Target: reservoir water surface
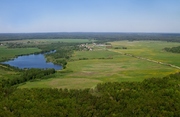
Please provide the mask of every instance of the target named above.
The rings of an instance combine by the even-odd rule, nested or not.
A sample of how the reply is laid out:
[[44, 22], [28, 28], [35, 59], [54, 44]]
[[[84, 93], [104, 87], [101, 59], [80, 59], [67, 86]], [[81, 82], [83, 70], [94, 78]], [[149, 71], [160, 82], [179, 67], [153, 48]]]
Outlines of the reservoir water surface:
[[42, 69], [53, 68], [56, 70], [58, 70], [62, 69], [62, 66], [53, 64], [52, 62], [46, 62], [46, 60], [44, 54], [30, 54], [32, 55], [28, 55], [20, 56], [12, 60], [6, 61], [8, 62], [4, 62], [2, 63], [7, 64], [11, 66], [17, 67], [21, 69], [28, 68], [38, 68]]

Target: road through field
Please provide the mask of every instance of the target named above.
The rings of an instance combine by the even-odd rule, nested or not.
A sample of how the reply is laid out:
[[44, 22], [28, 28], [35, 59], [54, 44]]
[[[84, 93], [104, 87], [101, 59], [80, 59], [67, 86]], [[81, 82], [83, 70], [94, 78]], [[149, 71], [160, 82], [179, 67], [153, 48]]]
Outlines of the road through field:
[[108, 50], [111, 51], [119, 53], [119, 54], [132, 57], [143, 60], [147, 60], [147, 61], [159, 64], [168, 66], [173, 68], [180, 69], [180, 67], [178, 66], [167, 63], [162, 62], [150, 59], [144, 57], [136, 56], [134, 55], [121, 52], [111, 49]]

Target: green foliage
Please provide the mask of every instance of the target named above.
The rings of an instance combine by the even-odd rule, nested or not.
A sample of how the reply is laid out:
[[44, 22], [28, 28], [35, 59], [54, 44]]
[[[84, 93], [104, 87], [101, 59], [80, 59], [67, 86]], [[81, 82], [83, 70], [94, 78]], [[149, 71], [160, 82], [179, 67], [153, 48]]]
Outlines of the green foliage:
[[79, 58], [79, 60], [88, 60], [88, 58]]
[[180, 53], [180, 46], [177, 47], [167, 48], [164, 48], [164, 50], [166, 50], [168, 52], [176, 53]]
[[67, 64], [67, 61], [64, 59], [60, 59], [55, 61], [57, 62], [55, 63], [62, 65], [63, 69], [65, 69]]
[[21, 74], [21, 76], [9, 79], [2, 79], [2, 87], [7, 87], [19, 84], [30, 80], [39, 79], [43, 78], [43, 77], [48, 75], [53, 74], [55, 73], [55, 69], [47, 69], [45, 70], [41, 69], [37, 69], [31, 68], [33, 69], [24, 70]]
[[62, 66], [65, 70], [67, 63], [67, 62], [72, 55], [75, 49], [76, 51], [78, 48], [77, 44], [69, 43], [53, 43], [48, 45], [43, 45], [39, 46], [40, 49], [44, 51], [52, 50], [56, 50], [56, 52], [54, 53], [46, 54], [46, 58], [50, 61], [54, 62], [56, 64], [62, 65]]
[[153, 78], [147, 79], [142, 82], [124, 82], [120, 83], [116, 82], [109, 82], [96, 85], [98, 86], [94, 89], [75, 90], [69, 89], [51, 89], [47, 88], [39, 89], [15, 89], [11, 87], [9, 88], [0, 88], [1, 93], [0, 96], [0, 106], [1, 104], [0, 113], [0, 117], [11, 116], [46, 116], [44, 117], [56, 116], [67, 117], [65, 116], [74, 117], [87, 117], [94, 116], [103, 117], [107, 116], [114, 117], [128, 117], [151, 116], [176, 117], [180, 116], [180, 90], [179, 86], [180, 82], [180, 73], [178, 73], [162, 78]]
[[127, 47], [116, 47], [113, 49], [127, 49]]

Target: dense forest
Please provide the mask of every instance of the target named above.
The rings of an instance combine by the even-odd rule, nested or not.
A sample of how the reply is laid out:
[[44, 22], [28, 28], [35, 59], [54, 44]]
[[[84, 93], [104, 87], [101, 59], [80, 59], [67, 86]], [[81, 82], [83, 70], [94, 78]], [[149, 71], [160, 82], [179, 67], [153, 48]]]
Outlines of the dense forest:
[[180, 46], [177, 47], [167, 48], [164, 48], [164, 50], [166, 50], [168, 52], [176, 53], [180, 53]]
[[106, 117], [135, 117], [146, 116], [150, 117], [154, 116], [163, 117], [180, 117], [180, 73], [176, 73], [163, 78], [151, 78], [147, 79], [142, 82], [126, 82], [118, 83], [118, 82], [99, 84], [93, 89], [74, 90], [70, 89], [51, 89], [47, 88], [39, 89], [16, 89], [15, 86], [7, 88], [8, 87], [1, 87], [0, 89], [2, 93], [0, 93], [0, 116], [2, 117], [13, 116], [11, 117], [24, 116], [40, 117], [38, 116], [51, 117], [59, 116], [62, 117]]
[[128, 40], [132, 41], [137, 40], [152, 40], [167, 41], [180, 42], [180, 34], [178, 33], [114, 33], [116, 32], [109, 33], [103, 32], [105, 33], [96, 32], [98, 33], [88, 32], [90, 33], [86, 32], [82, 33], [83, 32], [65, 33], [60, 33], [56, 32], [58, 33], [1, 33], [0, 36], [0, 40], [11, 40], [34, 39], [95, 39], [99, 41], [105, 41]]

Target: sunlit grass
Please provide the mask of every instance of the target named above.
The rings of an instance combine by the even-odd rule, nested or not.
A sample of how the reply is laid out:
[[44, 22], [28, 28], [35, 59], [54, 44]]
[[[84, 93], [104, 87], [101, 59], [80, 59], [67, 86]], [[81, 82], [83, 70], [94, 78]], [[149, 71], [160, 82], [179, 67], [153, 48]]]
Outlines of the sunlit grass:
[[1, 57], [0, 55], [0, 61], [13, 58], [18, 55], [27, 54], [33, 53], [36, 52], [40, 52], [41, 50], [37, 48], [8, 48], [5, 46], [0, 46], [0, 53]]
[[165, 62], [179, 66], [180, 66], [180, 60], [179, 62], [180, 56], [180, 54], [176, 53], [172, 53], [164, 51], [163, 49], [166, 47], [175, 47], [180, 46], [180, 43], [171, 42], [159, 41], [131, 41], [133, 42], [125, 41], [120, 41], [116, 42], [112, 42], [110, 43], [114, 46], [124, 46], [128, 48], [129, 49], [124, 49], [112, 50], [118, 52], [131, 54], [134, 55], [151, 59], [156, 60], [161, 62]]
[[[73, 88], [77, 89], [82, 88], [90, 88], [94, 87], [97, 83], [104, 82], [115, 82], [136, 81], [141, 81], [147, 78], [158, 77], [163, 77], [176, 72], [179, 72], [180, 70], [173, 68], [169, 66], [151, 62], [149, 61], [136, 58], [129, 56], [123, 54], [128, 53], [133, 55], [151, 59], [158, 61], [170, 63], [176, 65], [180, 65], [179, 60], [180, 54], [174, 54], [163, 51], [163, 48], [168, 47], [172, 47], [180, 45], [179, 43], [164, 42], [148, 41], [136, 41], [132, 42], [126, 41], [120, 41], [118, 42], [112, 42], [112, 47], [124, 46], [128, 49], [109, 49], [108, 51], [103, 49], [102, 50], [86, 51], [76, 51], [71, 59], [68, 63], [65, 71], [71, 71], [73, 72], [65, 73], [57, 72], [55, 78], [39, 81], [33, 82], [29, 82], [24, 85], [20, 86], [20, 88], [48, 87], [59, 88]], [[79, 58], [88, 58], [88, 60], [79, 60]], [[111, 59], [108, 58], [111, 57]]]

